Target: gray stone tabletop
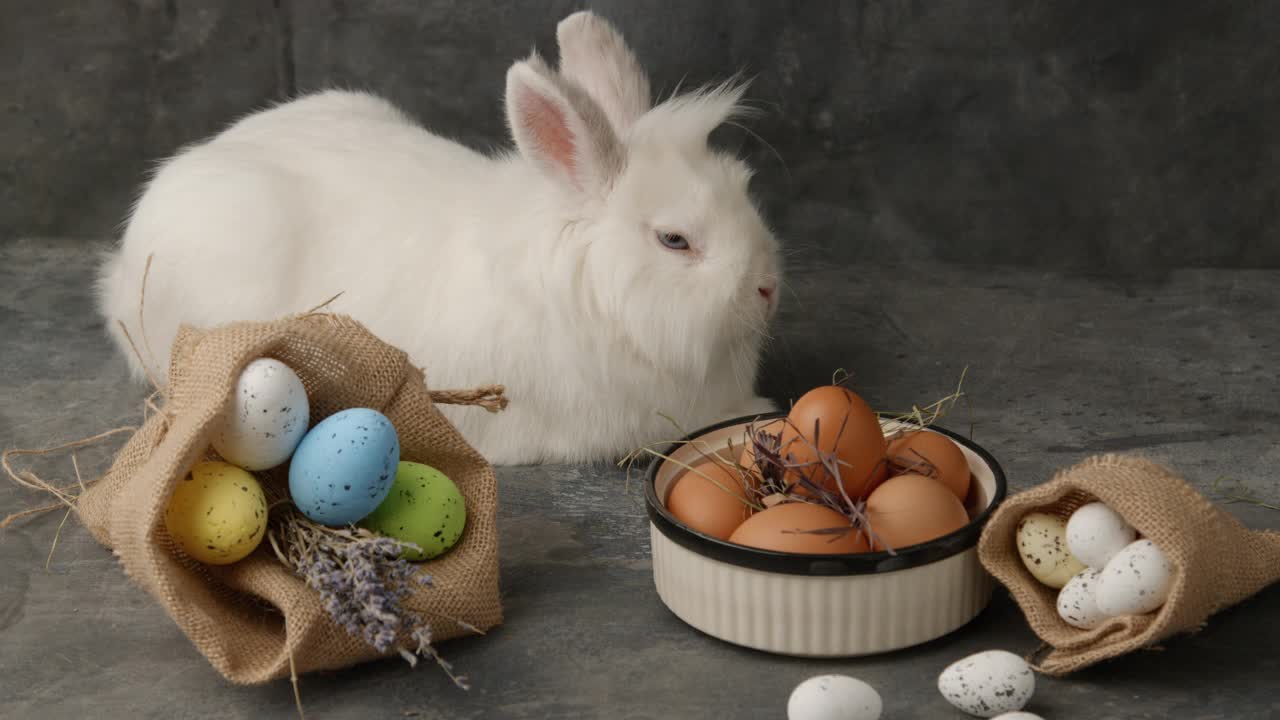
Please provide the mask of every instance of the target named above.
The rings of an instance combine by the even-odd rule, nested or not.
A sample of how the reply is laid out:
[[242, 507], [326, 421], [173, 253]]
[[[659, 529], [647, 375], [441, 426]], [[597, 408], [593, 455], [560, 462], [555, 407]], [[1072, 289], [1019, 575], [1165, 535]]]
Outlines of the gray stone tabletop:
[[[1280, 271], [1178, 270], [1130, 281], [984, 266], [913, 264], [831, 269], [796, 267], [762, 382], [765, 392], [782, 401], [828, 379], [836, 368], [853, 373], [853, 386], [878, 408], [897, 409], [946, 395], [967, 366], [967, 400], [943, 423], [972, 435], [1004, 464], [1014, 490], [1045, 481], [1054, 470], [1100, 451], [1139, 451], [1171, 463], [1202, 489], [1220, 496], [1223, 487], [1280, 506]], [[998, 590], [988, 610], [958, 632], [920, 647], [868, 658], [824, 661], [784, 658], [731, 646], [689, 629], [662, 606], [653, 588], [642, 499], [616, 466], [507, 467], [499, 469], [502, 584], [507, 623], [485, 637], [449, 642], [440, 648], [475, 684], [470, 693], [457, 690], [434, 667], [392, 660], [302, 678], [301, 693], [309, 718], [781, 718], [792, 686], [814, 673], [846, 673], [871, 682], [885, 699], [885, 718], [959, 718], [935, 690], [936, 674], [952, 660], [984, 648], [1029, 652], [1037, 642], [1006, 593]], [[112, 557], [70, 518], [50, 551], [63, 512], [53, 512], [0, 533], [0, 718], [249, 718], [290, 716], [294, 701], [287, 681], [251, 688], [228, 685], [204, 660], [151, 599], [127, 579]], [[127, 380], [123, 360], [113, 355], [90, 301], [91, 269], [99, 244], [71, 239], [0, 240], [0, 447], [30, 447], [79, 437], [137, 420], [145, 390]], [[1030, 709], [1048, 718], [1280, 718], [1275, 681], [1280, 667], [1280, 586], [1213, 618], [1203, 631], [1060, 680], [1042, 678]], [[1280, 510], [1233, 502], [1226, 506], [1252, 528], [1280, 528]], [[5, 481], [0, 484], [0, 509], [8, 513], [46, 500]], [[52, 477], [72, 479], [68, 458], [40, 466]], [[85, 473], [100, 471], [106, 452], [81, 454]]]

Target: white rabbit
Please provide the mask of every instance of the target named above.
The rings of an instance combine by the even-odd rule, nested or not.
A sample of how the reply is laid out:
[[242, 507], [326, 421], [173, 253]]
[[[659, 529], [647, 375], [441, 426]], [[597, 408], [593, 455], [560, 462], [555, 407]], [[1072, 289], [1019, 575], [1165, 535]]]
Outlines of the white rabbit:
[[665, 414], [690, 430], [725, 418], [772, 410], [753, 390], [760, 350], [776, 306], [780, 273], [777, 243], [746, 193], [751, 172], [741, 161], [708, 148], [708, 134], [737, 111], [743, 86], [725, 85], [650, 105], [648, 80], [614, 27], [589, 12], [578, 12], [558, 24], [561, 68], [552, 70], [536, 54], [508, 69], [505, 109], [517, 152], [490, 157], [431, 134], [387, 102], [364, 93], [328, 91], [247, 116], [210, 140], [185, 149], [161, 166], [136, 205], [119, 248], [108, 256], [99, 279], [100, 310], [137, 376], [144, 373], [115, 323], [124, 320], [134, 338], [144, 264], [155, 256], [147, 281], [145, 326], [161, 377], [179, 323], [208, 326], [239, 320], [262, 320], [300, 312], [342, 291], [330, 310], [351, 315], [426, 370], [429, 387], [457, 388], [502, 382], [511, 406], [497, 415], [478, 408], [443, 408], [475, 448], [496, 464], [604, 460], [676, 434]]

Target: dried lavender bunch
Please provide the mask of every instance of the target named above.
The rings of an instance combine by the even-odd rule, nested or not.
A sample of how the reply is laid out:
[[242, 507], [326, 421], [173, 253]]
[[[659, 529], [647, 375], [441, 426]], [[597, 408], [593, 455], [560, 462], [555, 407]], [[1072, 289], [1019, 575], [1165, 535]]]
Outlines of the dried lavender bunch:
[[755, 467], [761, 478], [760, 489], [767, 494], [787, 493], [789, 484], [785, 479], [784, 459], [781, 438], [781, 432], [773, 433], [764, 428], [760, 428], [753, 422], [747, 428], [748, 442], [752, 446], [755, 460]]
[[[753, 448], [755, 462], [754, 469], [760, 480], [755, 491], [763, 497], [776, 494], [807, 501], [819, 499], [839, 511], [838, 498], [812, 480], [818, 467], [837, 462], [833, 454], [828, 458], [811, 445], [819, 460], [808, 463], [799, 463], [782, 443], [782, 430], [771, 432], [766, 427], [760, 427], [754, 422], [747, 427], [747, 439]], [[796, 428], [789, 419], [782, 418], [783, 427]], [[800, 433], [796, 432], [792, 442], [805, 441]], [[801, 495], [798, 490], [804, 490], [808, 496]]]
[[[843, 467], [835, 453], [822, 451], [817, 445], [820, 429], [816, 421], [813, 431], [814, 438], [811, 442], [788, 418], [782, 418], [782, 424], [795, 430], [793, 442], [803, 443], [816, 461], [805, 463], [797, 462], [782, 441], [782, 430], [773, 433], [753, 422], [747, 427], [747, 441], [752, 445], [755, 456], [755, 471], [761, 479], [757, 492], [763, 495], [776, 494], [789, 500], [824, 505], [840, 513], [849, 519], [851, 525], [802, 531], [797, 533], [841, 535], [851, 532], [865, 535], [872, 544], [880, 542], [866, 514], [866, 498], [851, 498], [845, 491], [841, 476]], [[818, 468], [824, 470], [835, 480], [834, 485], [840, 489], [839, 493], [830, 492], [812, 480]], [[844, 433], [846, 423], [841, 423], [837, 433], [837, 440]], [[889, 555], [895, 555], [897, 550], [882, 543]]]
[[[323, 606], [335, 622], [383, 654], [395, 648], [411, 665], [416, 665], [418, 656], [433, 658], [460, 688], [469, 689], [467, 678], [453, 673], [451, 664], [444, 660], [431, 643], [431, 626], [421, 616], [403, 607], [402, 602], [418, 586], [431, 584], [431, 577], [400, 557], [406, 549], [418, 549], [415, 545], [353, 527], [331, 528], [312, 522], [287, 502], [275, 507], [268, 538], [278, 558], [320, 595]], [[415, 645], [411, 648], [394, 646], [403, 634]], [[477, 629], [464, 622], [453, 620], [466, 630], [479, 633]]]

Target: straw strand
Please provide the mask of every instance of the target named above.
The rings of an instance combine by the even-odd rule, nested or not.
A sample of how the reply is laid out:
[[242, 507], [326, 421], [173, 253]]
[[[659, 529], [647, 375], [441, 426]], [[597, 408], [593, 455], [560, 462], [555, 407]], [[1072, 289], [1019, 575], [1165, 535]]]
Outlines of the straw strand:
[[134, 433], [138, 428], [130, 426], [122, 426], [89, 437], [55, 446], [35, 450], [21, 449], [9, 449], [0, 454], [0, 465], [12, 481], [27, 488], [47, 493], [56, 497], [59, 501], [8, 515], [0, 523], [0, 529], [6, 528], [18, 520], [45, 512], [60, 507], [74, 508], [78, 494], [70, 492], [78, 487], [82, 491], [94, 481], [85, 482], [80, 475], [78, 463], [73, 453], [72, 460], [76, 473], [77, 483], [60, 487], [40, 477], [29, 469], [16, 469], [11, 461], [15, 458], [24, 456], [33, 457], [40, 457], [95, 444], [109, 437], [125, 432]]

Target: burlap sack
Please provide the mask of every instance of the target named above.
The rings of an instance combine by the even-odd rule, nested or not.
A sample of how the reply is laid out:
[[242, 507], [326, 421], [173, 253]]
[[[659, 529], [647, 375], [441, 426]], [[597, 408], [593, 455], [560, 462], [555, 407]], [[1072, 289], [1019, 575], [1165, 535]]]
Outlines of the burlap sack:
[[184, 328], [175, 342], [162, 412], [152, 415], [119, 452], [107, 474], [80, 497], [76, 512], [97, 540], [114, 551], [129, 576], [153, 596], [220, 673], [235, 683], [258, 683], [290, 675], [291, 657], [298, 673], [349, 666], [378, 657], [375, 650], [334, 623], [322, 607], [319, 596], [277, 559], [266, 541], [249, 557], [230, 566], [214, 567], [188, 560], [175, 550], [164, 529], [163, 514], [173, 486], [209, 451], [210, 433], [227, 407], [242, 368], [256, 357], [274, 357], [295, 369], [309, 393], [313, 423], [345, 407], [370, 407], [385, 413], [397, 429], [403, 459], [428, 463], [449, 475], [464, 495], [468, 516], [463, 538], [452, 551], [423, 567], [434, 578], [434, 586], [418, 588], [403, 604], [431, 623], [435, 640], [446, 640], [465, 633], [450, 617], [485, 630], [501, 622], [496, 514], [496, 482], [491, 466], [469, 446], [433, 404], [421, 371], [412, 366], [403, 352], [380, 341], [355, 321], [340, 316], [314, 314], [265, 323], [241, 323], [207, 331]]
[[[1199, 629], [1211, 614], [1244, 600], [1280, 578], [1280, 532], [1248, 530], [1222, 508], [1216, 506], [1170, 470], [1154, 462], [1138, 457], [1103, 455], [1059, 472], [1050, 482], [1008, 498], [991, 517], [978, 543], [979, 559], [987, 570], [1011, 592], [1034, 632], [1046, 643], [1048, 652], [1040, 658], [1037, 669], [1049, 675], [1060, 676], [1156, 643], [1175, 634]], [[1015, 546], [1016, 525], [1025, 514], [1037, 510], [1066, 518], [1077, 508], [1095, 500], [1103, 501], [1161, 549], [1176, 569], [1171, 594], [1162, 609], [1146, 615], [1115, 618], [1092, 630], [1077, 629], [1061, 620], [1056, 611], [1057, 591], [1038, 583], [1022, 564]]]

